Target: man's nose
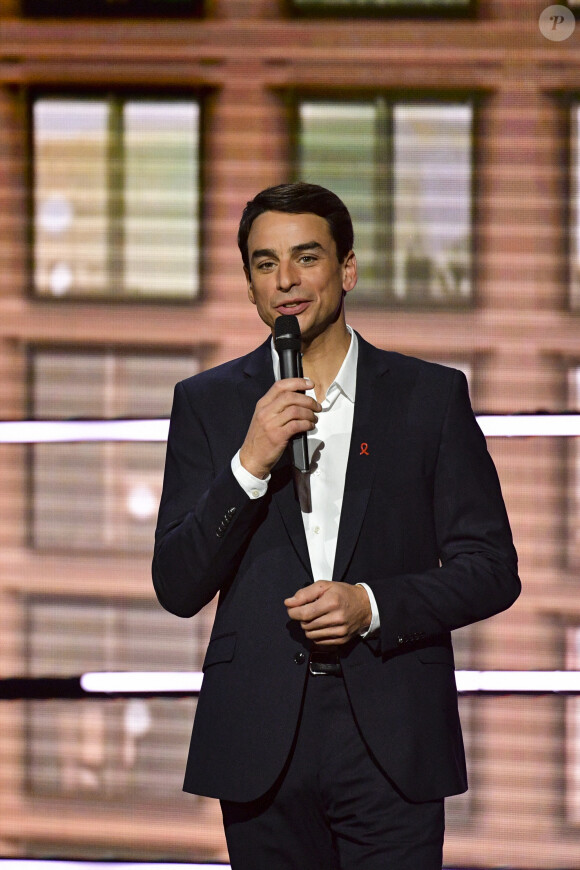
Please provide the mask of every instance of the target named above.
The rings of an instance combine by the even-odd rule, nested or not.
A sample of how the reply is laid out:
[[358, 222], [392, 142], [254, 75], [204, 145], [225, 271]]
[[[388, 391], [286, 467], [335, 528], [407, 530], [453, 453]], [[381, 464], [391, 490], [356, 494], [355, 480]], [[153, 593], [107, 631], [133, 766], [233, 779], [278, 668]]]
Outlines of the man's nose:
[[295, 266], [292, 262], [280, 262], [279, 265], [277, 275], [277, 280], [278, 288], [283, 291], [289, 290], [297, 284], [299, 283], [299, 279], [298, 272]]

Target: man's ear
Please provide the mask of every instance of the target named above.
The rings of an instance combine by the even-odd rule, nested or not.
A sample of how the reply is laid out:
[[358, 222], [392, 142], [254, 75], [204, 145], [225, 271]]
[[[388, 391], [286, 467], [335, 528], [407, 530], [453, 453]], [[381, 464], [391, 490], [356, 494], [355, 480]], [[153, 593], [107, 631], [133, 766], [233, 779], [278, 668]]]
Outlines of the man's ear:
[[347, 293], [354, 288], [358, 280], [357, 265], [356, 257], [354, 251], [350, 250], [346, 256], [342, 264], [343, 272], [343, 291]]
[[248, 299], [255, 305], [256, 303], [252, 285], [251, 275], [249, 269], [245, 266], [243, 267], [247, 285]]

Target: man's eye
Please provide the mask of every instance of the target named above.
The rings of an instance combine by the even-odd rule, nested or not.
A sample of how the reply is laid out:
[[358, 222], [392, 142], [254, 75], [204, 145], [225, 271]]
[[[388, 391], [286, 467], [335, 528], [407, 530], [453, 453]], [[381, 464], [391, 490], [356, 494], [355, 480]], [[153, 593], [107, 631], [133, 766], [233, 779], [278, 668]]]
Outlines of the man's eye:
[[311, 263], [316, 261], [316, 257], [312, 255], [307, 255], [305, 254], [300, 258], [301, 262], [306, 263]]
[[274, 267], [274, 263], [271, 261], [265, 261], [258, 264], [257, 268], [262, 271], [270, 269]]

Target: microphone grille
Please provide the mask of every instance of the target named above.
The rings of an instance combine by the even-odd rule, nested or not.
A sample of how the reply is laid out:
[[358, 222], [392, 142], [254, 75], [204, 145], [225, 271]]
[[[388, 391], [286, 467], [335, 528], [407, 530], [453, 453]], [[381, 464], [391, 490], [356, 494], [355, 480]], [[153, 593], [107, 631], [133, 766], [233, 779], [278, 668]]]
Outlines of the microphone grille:
[[296, 315], [280, 315], [276, 320], [274, 326], [274, 342], [277, 350], [293, 350], [300, 351], [301, 347], [301, 336], [300, 327]]

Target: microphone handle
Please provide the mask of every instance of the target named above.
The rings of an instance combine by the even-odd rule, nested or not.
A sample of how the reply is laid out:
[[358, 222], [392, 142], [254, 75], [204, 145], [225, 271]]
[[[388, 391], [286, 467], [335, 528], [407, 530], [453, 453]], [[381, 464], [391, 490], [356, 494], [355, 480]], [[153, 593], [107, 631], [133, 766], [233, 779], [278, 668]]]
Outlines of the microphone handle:
[[[291, 438], [289, 445], [293, 466], [304, 473], [309, 470], [309, 463], [307, 439], [306, 433], [298, 433]], [[291, 350], [285, 350], [279, 351], [281, 378], [299, 377], [303, 377], [302, 362], [301, 353]]]

